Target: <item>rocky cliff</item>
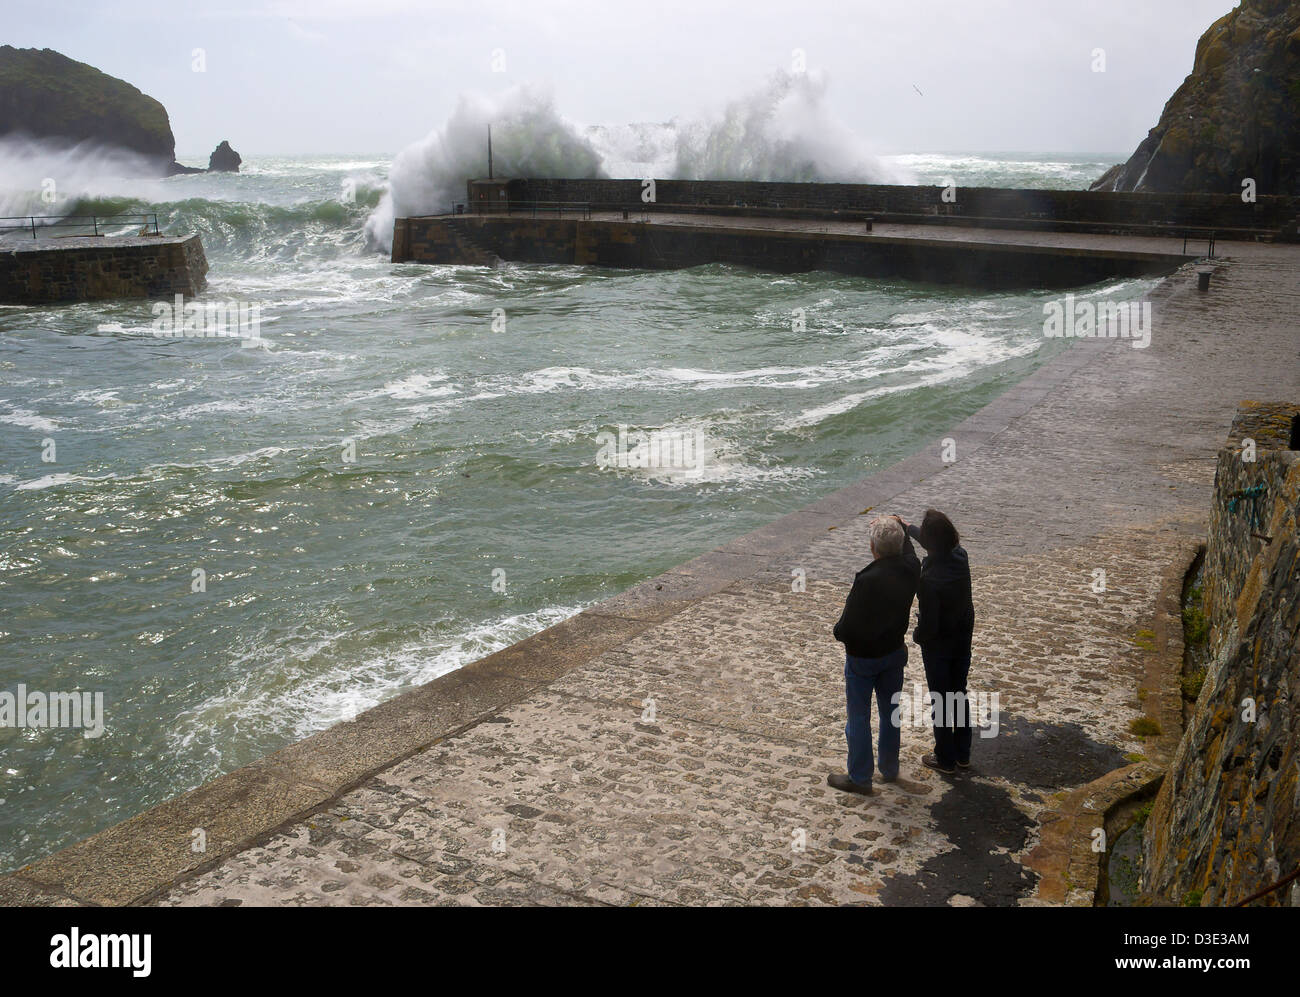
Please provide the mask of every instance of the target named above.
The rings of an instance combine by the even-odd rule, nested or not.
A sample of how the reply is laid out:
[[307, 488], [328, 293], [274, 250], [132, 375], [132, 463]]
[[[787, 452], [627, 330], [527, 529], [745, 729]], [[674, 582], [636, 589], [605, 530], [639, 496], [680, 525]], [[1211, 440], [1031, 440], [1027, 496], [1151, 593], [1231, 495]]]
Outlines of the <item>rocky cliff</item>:
[[1199, 39], [1192, 72], [1165, 105], [1159, 121], [1127, 162], [1113, 167], [1091, 189], [1108, 191], [1241, 193], [1243, 180], [1254, 179], [1258, 194], [1300, 194], [1300, 3], [1295, 0], [1242, 0], [1240, 6], [1215, 22]]
[[0, 45], [0, 136], [15, 134], [76, 142], [88, 141], [125, 149], [146, 159], [159, 175], [177, 172], [173, 135], [164, 105], [129, 84], [49, 49], [21, 49]]

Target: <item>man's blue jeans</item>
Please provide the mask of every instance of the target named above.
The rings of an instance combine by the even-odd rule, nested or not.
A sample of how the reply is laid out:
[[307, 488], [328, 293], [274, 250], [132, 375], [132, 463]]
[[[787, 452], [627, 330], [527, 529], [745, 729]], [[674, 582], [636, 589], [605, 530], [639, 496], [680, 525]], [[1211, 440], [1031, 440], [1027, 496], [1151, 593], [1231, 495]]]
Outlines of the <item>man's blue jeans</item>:
[[853, 782], [870, 787], [877, 760], [872, 753], [871, 700], [874, 691], [880, 721], [878, 770], [883, 778], [892, 779], [898, 775], [901, 731], [895, 720], [898, 696], [902, 689], [907, 650], [905, 645], [881, 658], [861, 658], [846, 654], [845, 677], [847, 708], [846, 738], [848, 743], [848, 775]]

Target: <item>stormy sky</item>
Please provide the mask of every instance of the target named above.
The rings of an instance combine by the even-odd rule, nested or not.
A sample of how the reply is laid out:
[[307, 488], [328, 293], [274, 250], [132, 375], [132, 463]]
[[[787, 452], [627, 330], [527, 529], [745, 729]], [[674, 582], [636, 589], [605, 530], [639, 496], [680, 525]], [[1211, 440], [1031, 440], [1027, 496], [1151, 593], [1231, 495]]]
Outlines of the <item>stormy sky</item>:
[[[549, 88], [560, 114], [581, 125], [691, 119], [753, 90], [800, 58], [808, 70], [826, 74], [829, 110], [882, 153], [932, 151], [1131, 152], [1189, 71], [1198, 35], [1234, 5], [1232, 0], [913, 0], [886, 2], [655, 0], [505, 0], [459, 4], [436, 0], [187, 0], [181, 3], [5, 0], [4, 42], [21, 47], [49, 47], [129, 81], [167, 106], [181, 157], [203, 158], [222, 137], [243, 153], [394, 153], [446, 121], [462, 91], [496, 94], [518, 83]], [[1104, 50], [1104, 72], [1094, 71], [1096, 49]]]

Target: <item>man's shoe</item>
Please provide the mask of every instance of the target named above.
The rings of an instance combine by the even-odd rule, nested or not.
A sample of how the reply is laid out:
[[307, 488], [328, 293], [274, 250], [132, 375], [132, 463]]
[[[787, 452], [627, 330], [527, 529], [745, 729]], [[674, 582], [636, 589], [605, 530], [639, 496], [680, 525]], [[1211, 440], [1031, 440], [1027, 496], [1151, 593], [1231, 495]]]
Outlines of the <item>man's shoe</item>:
[[921, 760], [923, 765], [944, 774], [949, 775], [955, 774], [955, 768], [942, 766], [934, 755], [927, 754], [923, 756]]
[[846, 774], [830, 774], [827, 778], [828, 785], [839, 791], [867, 796], [873, 795], [870, 785], [863, 785], [855, 782]]
[[964, 761], [958, 760], [956, 764], [958, 768], [965, 769], [969, 769], [971, 766], [971, 762], [968, 760]]
[[887, 776], [880, 775], [882, 776], [877, 776], [877, 781], [884, 783], [893, 783], [897, 781], [898, 777], [897, 775]]

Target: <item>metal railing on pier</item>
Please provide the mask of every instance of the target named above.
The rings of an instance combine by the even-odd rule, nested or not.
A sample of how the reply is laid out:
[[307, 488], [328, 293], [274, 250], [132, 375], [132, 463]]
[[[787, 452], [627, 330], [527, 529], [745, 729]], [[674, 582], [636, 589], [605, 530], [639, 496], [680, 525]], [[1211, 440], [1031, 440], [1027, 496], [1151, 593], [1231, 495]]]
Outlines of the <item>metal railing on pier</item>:
[[[84, 231], [63, 233], [67, 236], [89, 235], [98, 237], [106, 233], [102, 230], [126, 227], [138, 228], [138, 235], [160, 235], [157, 214], [152, 212], [106, 215], [48, 215], [0, 216], [0, 235], [16, 232], [30, 232], [32, 239], [38, 238], [38, 234], [48, 229], [67, 228], [78, 228]], [[57, 237], [59, 233], [49, 233]]]
[[[477, 215], [514, 215], [523, 214], [535, 217], [546, 214], [554, 214], [558, 217], [570, 216], [587, 219], [591, 217], [592, 207], [589, 202], [559, 201], [544, 201], [538, 200], [528, 201], [508, 200], [504, 201], [485, 202], [469, 213]], [[456, 202], [452, 207], [452, 215], [461, 215], [467, 213], [466, 204]]]

